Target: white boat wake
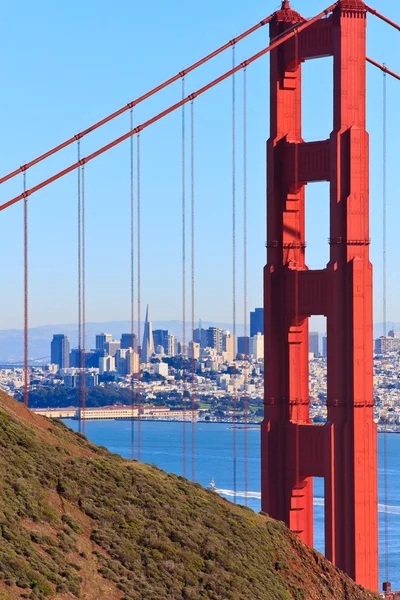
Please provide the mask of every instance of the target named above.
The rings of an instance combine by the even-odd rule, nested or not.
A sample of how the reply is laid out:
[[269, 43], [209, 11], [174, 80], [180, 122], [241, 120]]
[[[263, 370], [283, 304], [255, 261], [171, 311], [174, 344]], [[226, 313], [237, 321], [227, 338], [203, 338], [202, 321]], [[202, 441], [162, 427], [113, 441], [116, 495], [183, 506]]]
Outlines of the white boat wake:
[[[395, 515], [400, 515], [400, 506], [378, 504], [378, 512], [383, 513]], [[248, 499], [261, 499], [261, 492], [251, 491], [246, 492], [244, 491], [236, 491], [236, 498], [246, 498], [246, 494]], [[222, 496], [231, 497], [235, 497], [235, 494], [234, 490], [222, 489], [216, 488], [214, 491]], [[314, 506], [324, 506], [324, 498], [314, 497]]]

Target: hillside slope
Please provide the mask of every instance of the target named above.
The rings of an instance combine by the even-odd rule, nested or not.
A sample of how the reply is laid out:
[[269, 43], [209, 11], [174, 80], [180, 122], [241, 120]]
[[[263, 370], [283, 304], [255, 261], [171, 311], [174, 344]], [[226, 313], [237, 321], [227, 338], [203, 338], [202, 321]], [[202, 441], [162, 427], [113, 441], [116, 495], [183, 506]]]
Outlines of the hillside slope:
[[237, 507], [195, 484], [147, 465], [125, 460], [91, 444], [80, 435], [72, 432], [59, 422], [53, 423], [32, 413], [0, 391], [0, 596], [1, 600], [55, 598], [62, 600], [77, 598], [88, 600], [161, 600], [165, 599], [264, 600], [357, 600], [374, 598], [338, 571], [319, 554], [305, 546], [281, 524], [242, 507]]

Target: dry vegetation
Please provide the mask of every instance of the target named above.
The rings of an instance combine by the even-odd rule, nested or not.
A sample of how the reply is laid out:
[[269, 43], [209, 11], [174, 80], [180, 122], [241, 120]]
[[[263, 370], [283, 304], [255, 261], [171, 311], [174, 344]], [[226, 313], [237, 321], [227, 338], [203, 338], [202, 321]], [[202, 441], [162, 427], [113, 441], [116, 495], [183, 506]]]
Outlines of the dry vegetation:
[[242, 507], [237, 507], [195, 484], [147, 465], [127, 461], [89, 443], [84, 437], [69, 430], [60, 422], [53, 423], [34, 415], [0, 392], [0, 599], [5, 600], [20, 598], [40, 599], [133, 600], [193, 599], [234, 600], [248, 599], [283, 600], [357, 600], [374, 598], [338, 571], [319, 554], [305, 546], [281, 524]]

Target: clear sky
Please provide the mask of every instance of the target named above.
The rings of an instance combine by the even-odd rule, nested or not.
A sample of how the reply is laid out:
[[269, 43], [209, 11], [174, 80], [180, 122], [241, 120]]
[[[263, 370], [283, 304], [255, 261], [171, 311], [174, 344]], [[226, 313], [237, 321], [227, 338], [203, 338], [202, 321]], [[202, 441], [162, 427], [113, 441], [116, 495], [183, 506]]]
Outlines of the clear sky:
[[[0, 26], [0, 50], [2, 58], [2, 93], [0, 97], [0, 173], [8, 172], [123, 105], [253, 25], [278, 7], [276, 0], [249, 0], [242, 2], [223, 0], [139, 2], [92, 0], [57, 3], [47, 0], [34, 3], [25, 0], [3, 3]], [[196, 101], [196, 319], [230, 322], [232, 316], [231, 275], [231, 85], [228, 81]], [[150, 303], [153, 320], [177, 319], [181, 316], [180, 263], [181, 168], [180, 164], [181, 114], [174, 114], [142, 133], [142, 303]], [[87, 233], [87, 320], [94, 321], [129, 319], [129, 141], [86, 167]], [[76, 173], [30, 198], [30, 325], [76, 322], [77, 253], [76, 212], [77, 196]], [[269, 135], [268, 104], [268, 56], [248, 69], [248, 259], [249, 309], [262, 305], [262, 270], [265, 260], [265, 142]], [[375, 270], [375, 320], [381, 321], [382, 225], [382, 73], [368, 66], [368, 126], [371, 136], [371, 249]], [[400, 83], [388, 78], [388, 320], [400, 320], [398, 227], [400, 212], [398, 185], [400, 127], [398, 113]], [[22, 205], [18, 205], [0, 214], [1, 295], [0, 300], [0, 328], [22, 327]], [[309, 140], [328, 137], [332, 124], [332, 61], [309, 61], [304, 68], [303, 138]], [[307, 186], [307, 261], [310, 268], [325, 266], [328, 256], [328, 185], [316, 184]], [[399, 33], [369, 16], [368, 54], [400, 73]], [[237, 75], [238, 322], [243, 322], [242, 295], [242, 74]], [[83, 156], [129, 129], [129, 114], [82, 140]], [[229, 51], [186, 79], [188, 93], [230, 68], [232, 57]], [[181, 98], [180, 83], [135, 110], [135, 124], [142, 121]], [[28, 174], [28, 187], [75, 160], [77, 147], [73, 146]], [[265, 28], [236, 47], [237, 61], [243, 60], [267, 44], [268, 32]], [[309, 18], [326, 7], [323, 0], [296, 0], [291, 5]], [[371, 1], [381, 11], [400, 23], [400, 5], [387, 0]], [[22, 189], [22, 177], [0, 187], [0, 200], [5, 201]]]

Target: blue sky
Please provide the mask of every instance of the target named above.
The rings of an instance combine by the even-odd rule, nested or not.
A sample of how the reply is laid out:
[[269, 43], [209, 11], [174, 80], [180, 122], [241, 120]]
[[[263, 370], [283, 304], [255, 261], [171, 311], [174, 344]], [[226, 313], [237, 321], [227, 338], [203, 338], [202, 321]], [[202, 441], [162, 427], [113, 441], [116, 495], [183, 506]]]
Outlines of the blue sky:
[[[130, 2], [120, 0], [112, 6], [103, 0], [60, 3], [47, 1], [35, 2], [4, 3], [0, 25], [0, 50], [3, 57], [0, 105], [0, 172], [6, 173], [133, 99], [262, 19], [278, 7], [278, 2], [256, 0], [232, 3], [226, 0], [194, 2]], [[196, 319], [230, 321], [232, 312], [231, 277], [231, 85], [228, 81], [196, 101]], [[180, 263], [181, 242], [180, 235], [181, 177], [180, 164], [181, 114], [174, 114], [142, 133], [142, 306], [149, 302], [154, 320], [176, 319], [181, 316]], [[87, 229], [87, 320], [94, 321], [129, 319], [129, 141], [88, 165], [86, 175]], [[30, 323], [36, 325], [76, 321], [76, 173], [30, 198]], [[268, 104], [268, 56], [248, 68], [248, 309], [262, 304], [262, 270], [265, 260], [265, 143], [269, 133]], [[375, 320], [381, 320], [382, 228], [382, 73], [368, 66], [368, 127], [371, 138], [371, 253], [375, 271]], [[0, 214], [0, 240], [2, 293], [0, 299], [0, 328], [22, 327], [22, 206], [15, 206]], [[397, 111], [400, 83], [388, 78], [388, 283], [388, 319], [400, 321], [397, 229], [400, 213], [397, 190], [399, 122]], [[303, 139], [310, 140], [328, 137], [332, 124], [332, 61], [309, 61], [304, 68]], [[307, 261], [310, 268], [325, 266], [328, 256], [328, 187], [322, 183], [307, 186]], [[399, 33], [369, 16], [368, 54], [400, 73]], [[242, 74], [237, 75], [238, 296], [238, 322], [242, 322], [242, 141], [241, 110]], [[186, 92], [194, 90], [231, 67], [231, 55], [229, 51], [186, 79]], [[134, 122], [139, 123], [181, 98], [180, 82], [136, 109]], [[81, 141], [84, 155], [129, 129], [128, 114]], [[75, 146], [28, 173], [28, 187], [76, 160]], [[235, 49], [240, 62], [266, 45], [268, 31], [264, 28]], [[296, 1], [291, 5], [309, 18], [326, 6], [321, 0]], [[0, 200], [5, 201], [22, 189], [21, 177], [0, 187]], [[400, 6], [387, 0], [380, 0], [378, 9], [400, 23]]]

